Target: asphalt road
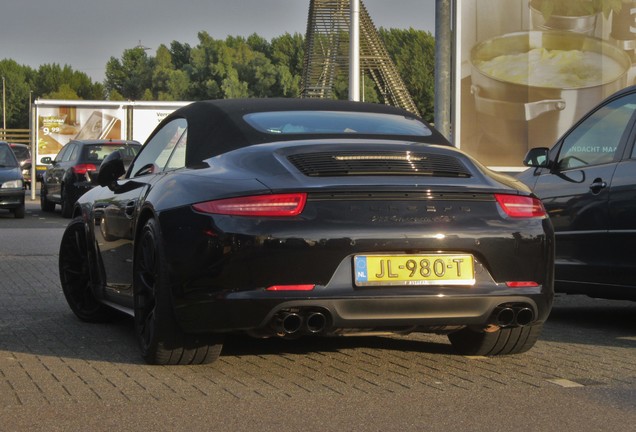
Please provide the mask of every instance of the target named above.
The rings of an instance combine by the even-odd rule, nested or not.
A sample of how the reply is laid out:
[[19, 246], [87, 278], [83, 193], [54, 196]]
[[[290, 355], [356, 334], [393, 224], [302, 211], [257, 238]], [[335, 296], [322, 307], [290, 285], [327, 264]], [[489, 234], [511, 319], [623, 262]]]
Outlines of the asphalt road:
[[59, 284], [57, 268], [58, 244], [67, 221], [57, 213], [41, 214], [38, 203], [28, 201], [26, 219], [18, 220], [0, 209], [0, 431], [108, 431], [117, 430], [194, 431], [207, 430], [232, 431], [582, 431], [631, 430], [636, 422], [636, 303], [571, 296], [558, 297], [539, 343], [527, 354], [494, 358], [457, 356], [444, 336], [423, 335], [286, 340], [229, 339], [219, 360], [211, 365], [192, 367], [161, 367], [145, 365], [137, 352], [130, 318], [106, 325], [90, 325], [77, 320], [66, 305]]

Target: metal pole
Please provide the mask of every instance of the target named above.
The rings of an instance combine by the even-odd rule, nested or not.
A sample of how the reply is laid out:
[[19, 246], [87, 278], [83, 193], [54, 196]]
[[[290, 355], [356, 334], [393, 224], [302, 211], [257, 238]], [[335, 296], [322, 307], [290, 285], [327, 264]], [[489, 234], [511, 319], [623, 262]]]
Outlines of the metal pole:
[[3, 120], [3, 128], [5, 136], [6, 136], [6, 101], [5, 82], [5, 78], [6, 77], [2, 76], [2, 100]]
[[35, 116], [35, 106], [33, 105], [32, 96], [33, 91], [30, 91], [29, 98], [29, 118], [31, 155], [31, 200], [35, 201], [36, 197], [37, 177], [37, 146], [36, 139], [37, 119]]
[[349, 94], [349, 100], [354, 101], [360, 101], [360, 42], [359, 19], [359, 0], [351, 0], [350, 5], [350, 43]]
[[451, 0], [436, 0], [435, 23], [435, 91], [434, 118], [435, 126], [447, 139], [451, 140], [450, 120], [452, 100], [451, 83], [451, 74], [452, 70], [451, 61], [452, 42], [451, 25], [452, 14], [451, 13]]

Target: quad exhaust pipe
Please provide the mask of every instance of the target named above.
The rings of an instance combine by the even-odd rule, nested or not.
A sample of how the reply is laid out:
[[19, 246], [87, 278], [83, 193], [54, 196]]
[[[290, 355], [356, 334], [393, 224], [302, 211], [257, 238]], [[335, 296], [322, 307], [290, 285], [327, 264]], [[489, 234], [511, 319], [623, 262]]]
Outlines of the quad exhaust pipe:
[[298, 332], [301, 328], [303, 321], [302, 317], [299, 314], [291, 312], [285, 312], [276, 316], [274, 320], [274, 327], [278, 333], [282, 333], [288, 335], [290, 335]]
[[322, 332], [325, 328], [327, 322], [326, 318], [324, 314], [319, 312], [310, 313], [306, 320], [306, 327], [309, 333], [315, 334]]
[[529, 307], [521, 305], [522, 306], [501, 306], [495, 309], [493, 316], [492, 323], [501, 327], [509, 327], [524, 326], [529, 324], [535, 320], [535, 315], [533, 310]]
[[274, 328], [278, 334], [284, 335], [294, 335], [303, 333], [316, 334], [323, 332], [327, 325], [327, 316], [321, 312], [312, 311], [304, 312], [299, 312], [283, 311], [275, 316], [273, 322]]

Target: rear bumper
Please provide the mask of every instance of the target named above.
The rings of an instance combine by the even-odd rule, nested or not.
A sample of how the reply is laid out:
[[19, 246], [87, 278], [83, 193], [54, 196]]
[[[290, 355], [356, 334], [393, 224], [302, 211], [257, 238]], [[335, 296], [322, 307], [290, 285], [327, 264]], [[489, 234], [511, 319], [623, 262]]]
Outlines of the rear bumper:
[[[305, 209], [302, 217], [291, 220], [245, 218], [197, 214], [186, 208], [160, 214], [160, 226], [179, 226], [178, 230], [162, 232], [167, 262], [170, 267], [172, 291], [176, 317], [185, 332], [254, 332], [264, 335], [278, 334], [277, 323], [284, 314], [298, 314], [300, 322], [316, 312], [325, 315], [324, 333], [335, 333], [343, 329], [362, 329], [369, 330], [461, 326], [488, 326], [499, 308], [530, 309], [532, 316], [530, 322], [544, 322], [548, 315], [553, 301], [554, 261], [552, 227], [548, 219], [514, 220], [497, 221], [488, 202], [466, 202], [471, 210], [437, 218], [425, 216], [428, 206], [417, 207], [422, 214], [408, 219], [376, 218], [372, 211], [377, 202], [348, 204], [340, 201], [321, 207], [315, 203]], [[463, 285], [389, 286], [356, 286], [354, 279], [354, 256], [373, 254], [426, 254], [459, 253], [474, 256], [474, 284]], [[313, 291], [267, 291], [272, 285], [315, 285]], [[506, 282], [526, 282], [537, 283], [533, 287], [509, 288]], [[396, 201], [392, 211], [397, 214], [406, 213], [405, 204]], [[369, 207], [368, 211], [357, 212], [363, 204]]]
[[7, 209], [12, 209], [17, 208], [24, 205], [25, 193], [23, 189], [5, 189], [7, 190], [0, 189], [0, 208]]
[[[319, 333], [330, 334], [348, 331], [398, 331], [406, 329], [413, 331], [424, 331], [433, 328], [472, 326], [484, 328], [491, 324], [498, 324], [499, 311], [505, 308], [512, 310], [512, 320], [502, 326], [515, 326], [544, 322], [548, 317], [552, 303], [552, 296], [547, 293], [494, 295], [429, 296], [425, 295], [334, 298], [307, 297], [301, 298], [256, 295], [252, 296], [245, 293], [239, 295], [231, 295], [221, 300], [184, 304], [176, 309], [178, 320], [185, 332], [230, 332], [245, 331], [271, 336], [281, 333], [281, 322], [289, 313], [298, 316], [300, 328], [296, 331], [315, 333], [306, 327], [311, 316], [317, 313], [324, 317], [324, 324]], [[517, 315], [525, 310], [524, 321], [516, 322]]]

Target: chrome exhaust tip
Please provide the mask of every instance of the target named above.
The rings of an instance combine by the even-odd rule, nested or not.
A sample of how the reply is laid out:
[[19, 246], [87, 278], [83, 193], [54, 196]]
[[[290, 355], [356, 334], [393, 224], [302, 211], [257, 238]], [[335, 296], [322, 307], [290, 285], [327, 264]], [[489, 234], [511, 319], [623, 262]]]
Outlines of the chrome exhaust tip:
[[322, 332], [325, 328], [327, 320], [324, 314], [319, 312], [316, 312], [309, 314], [306, 320], [306, 325], [308, 332], [314, 334]]

